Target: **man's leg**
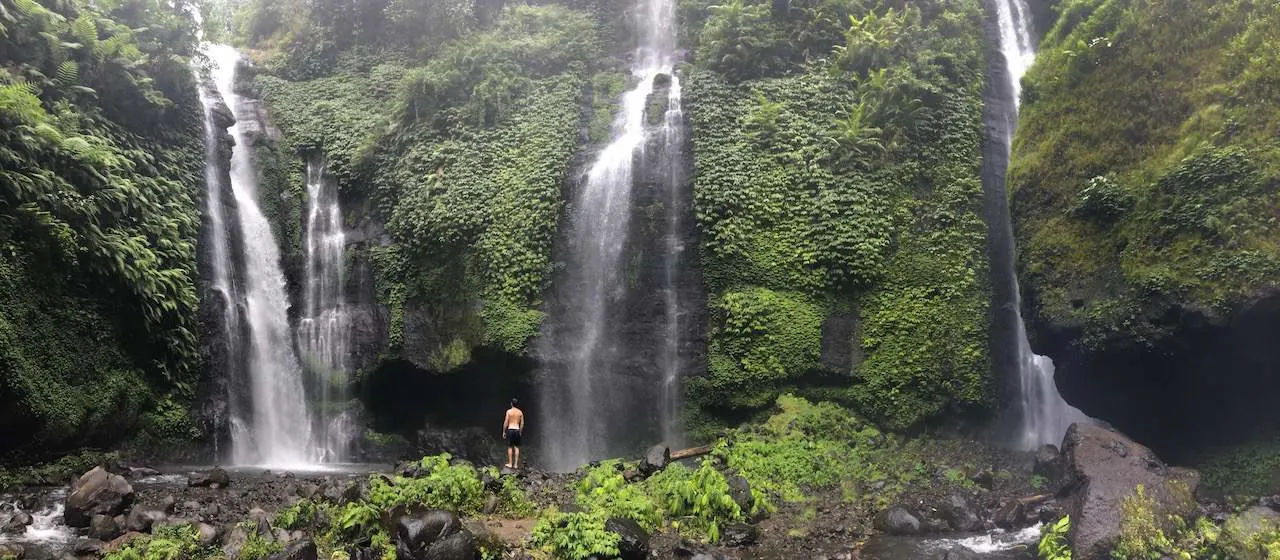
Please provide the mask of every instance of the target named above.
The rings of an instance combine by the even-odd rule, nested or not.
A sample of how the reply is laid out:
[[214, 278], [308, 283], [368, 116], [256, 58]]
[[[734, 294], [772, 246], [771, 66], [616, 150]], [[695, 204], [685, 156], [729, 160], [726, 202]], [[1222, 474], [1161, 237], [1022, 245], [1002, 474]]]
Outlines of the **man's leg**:
[[517, 469], [519, 468], [520, 452], [520, 447], [515, 447], [513, 467], [511, 468]]
[[513, 462], [513, 453], [514, 447], [509, 446], [507, 454], [508, 458], [507, 462], [505, 466], [512, 468]]

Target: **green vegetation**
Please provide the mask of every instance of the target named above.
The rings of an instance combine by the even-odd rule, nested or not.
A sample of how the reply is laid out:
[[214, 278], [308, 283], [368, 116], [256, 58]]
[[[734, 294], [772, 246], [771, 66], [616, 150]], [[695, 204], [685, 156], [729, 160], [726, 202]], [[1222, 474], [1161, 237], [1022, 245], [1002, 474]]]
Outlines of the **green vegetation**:
[[398, 476], [391, 480], [378, 476], [371, 477], [369, 503], [380, 510], [389, 511], [397, 506], [416, 505], [453, 511], [461, 515], [478, 513], [484, 505], [484, 486], [475, 469], [469, 465], [449, 465], [451, 455], [445, 454], [425, 457], [421, 460], [422, 476], [411, 478]]
[[921, 474], [912, 466], [920, 460], [918, 443], [903, 443], [893, 436], [883, 434], [869, 423], [862, 421], [850, 411], [830, 403], [815, 404], [790, 395], [783, 395], [776, 400], [780, 411], [762, 424], [734, 432], [713, 450], [713, 454], [750, 483], [756, 500], [764, 507], [775, 507], [777, 500], [788, 502], [802, 501], [815, 492], [839, 487], [849, 502], [868, 508], [883, 508], [893, 503], [909, 483], [920, 480]]
[[1280, 12], [1272, 0], [1235, 0], [1206, 6], [1188, 1], [1076, 0], [1062, 3], [1059, 23], [1046, 35], [1038, 60], [1024, 80], [1023, 105], [1010, 175], [1017, 239], [1032, 304], [1043, 322], [1081, 329], [1076, 341], [1090, 351], [1136, 350], [1161, 344], [1171, 336], [1176, 323], [1157, 319], [1175, 305], [1223, 317], [1256, 295], [1275, 288], [1280, 255], [1273, 215], [1280, 204], [1275, 190], [1280, 178], [1280, 143], [1273, 132], [1280, 121], [1275, 68], [1280, 67]]
[[1037, 555], [1040, 560], [1072, 560], [1073, 556], [1068, 539], [1068, 535], [1070, 528], [1070, 520], [1069, 516], [1064, 516], [1044, 530], [1037, 547]]
[[105, 464], [118, 458], [118, 454], [114, 452], [82, 451], [81, 452], [62, 456], [57, 461], [30, 466], [5, 469], [0, 468], [0, 491], [21, 486], [61, 485], [73, 477], [78, 476], [96, 466]]
[[619, 554], [618, 545], [620, 541], [619, 535], [605, 530], [605, 521], [601, 516], [587, 513], [566, 513], [552, 512], [540, 519], [533, 531], [531, 541], [536, 546], [558, 560], [584, 560], [595, 557], [614, 558]]
[[194, 32], [181, 7], [151, 0], [126, 0], [109, 2], [6, 0], [0, 7], [0, 260], [0, 401], [7, 403], [0, 424], [5, 433], [27, 434], [0, 449], [9, 461], [38, 461], [75, 446], [114, 444], [143, 428], [156, 439], [192, 437], [182, 420], [201, 367], [196, 332], [195, 246], [200, 219], [194, 195], [200, 188], [203, 156], [200, 107], [187, 61], [193, 50]]
[[677, 521], [681, 532], [701, 537], [712, 542], [720, 540], [720, 528], [727, 523], [741, 520], [745, 514], [729, 493], [729, 486], [724, 474], [715, 468], [711, 460], [704, 460], [698, 469], [691, 470], [679, 464], [672, 464], [647, 481], [651, 492], [662, 505], [667, 515]]
[[104, 556], [104, 560], [210, 560], [223, 557], [221, 550], [214, 547], [207, 547], [200, 544], [198, 531], [191, 525], [184, 524], [180, 525], [167, 525], [156, 528], [153, 533], [135, 539], [120, 549]]
[[[888, 428], [909, 428], [950, 410], [982, 408], [988, 400], [986, 228], [979, 215], [982, 193], [978, 174], [984, 65], [980, 3], [964, 0], [918, 2], [904, 9], [891, 2], [799, 2], [777, 11], [770, 3], [739, 0], [723, 5], [682, 4], [683, 35], [695, 44], [695, 62], [685, 79], [692, 119], [695, 211], [701, 235], [702, 267], [711, 296], [709, 374], [690, 383], [690, 398], [705, 409], [724, 417], [761, 410], [786, 391], [849, 403]], [[833, 315], [852, 316], [858, 325], [851, 339], [836, 344], [852, 347], [850, 364], [822, 360], [824, 322]]]

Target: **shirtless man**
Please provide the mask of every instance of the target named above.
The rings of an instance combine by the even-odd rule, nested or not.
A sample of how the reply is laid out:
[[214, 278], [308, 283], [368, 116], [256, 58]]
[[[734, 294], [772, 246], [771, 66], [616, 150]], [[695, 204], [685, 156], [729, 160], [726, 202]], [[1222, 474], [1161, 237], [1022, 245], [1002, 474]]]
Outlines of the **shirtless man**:
[[514, 469], [519, 468], [521, 438], [525, 421], [523, 411], [517, 407], [518, 400], [513, 398], [510, 403], [510, 407], [506, 412], [503, 424], [503, 437], [508, 441], [508, 461], [506, 467]]

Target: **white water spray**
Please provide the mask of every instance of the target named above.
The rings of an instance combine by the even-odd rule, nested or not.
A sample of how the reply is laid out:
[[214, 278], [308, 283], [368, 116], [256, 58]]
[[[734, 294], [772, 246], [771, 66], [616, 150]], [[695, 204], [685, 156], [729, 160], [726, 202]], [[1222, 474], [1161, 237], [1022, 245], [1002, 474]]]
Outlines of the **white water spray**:
[[[1059, 444], [1071, 423], [1089, 421], [1088, 417], [1065, 401], [1059, 393], [1054, 378], [1055, 369], [1051, 358], [1033, 353], [1020, 312], [1020, 294], [1014, 277], [1014, 310], [1017, 314], [1016, 330], [1018, 369], [1019, 375], [1021, 424], [1016, 443], [1019, 448], [1032, 449], [1045, 444]], [[1032, 36], [1030, 10], [1024, 0], [995, 0], [1001, 45], [1012, 97], [1006, 130], [999, 131], [1006, 156], [1011, 148], [1012, 133], [1016, 122], [1021, 89], [1021, 79], [1034, 61], [1035, 48]]]
[[[278, 468], [303, 467], [318, 460], [312, 437], [311, 418], [305, 399], [300, 367], [294, 349], [287, 313], [289, 305], [279, 251], [268, 221], [259, 207], [256, 173], [252, 158], [252, 145], [238, 122], [228, 129], [235, 143], [231, 156], [230, 185], [235, 201], [243, 248], [243, 305], [247, 338], [243, 344], [251, 387], [251, 421], [233, 417], [232, 424], [246, 424], [250, 429], [233, 431], [233, 463], [256, 464]], [[249, 118], [244, 109], [245, 101], [234, 89], [237, 66], [241, 56], [233, 47], [206, 43], [203, 50], [212, 64], [212, 80], [219, 94], [237, 120]], [[210, 208], [216, 207], [218, 198], [213, 187], [221, 182], [214, 177], [210, 187]], [[207, 117], [212, 111], [212, 101], [203, 96]], [[217, 258], [229, 259], [230, 250]]]

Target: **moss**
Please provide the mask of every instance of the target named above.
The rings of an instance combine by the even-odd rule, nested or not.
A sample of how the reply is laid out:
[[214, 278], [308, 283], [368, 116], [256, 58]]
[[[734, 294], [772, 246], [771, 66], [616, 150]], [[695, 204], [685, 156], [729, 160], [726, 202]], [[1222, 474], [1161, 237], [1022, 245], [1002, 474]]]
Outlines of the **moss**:
[[1025, 79], [1023, 105], [1010, 176], [1017, 239], [1033, 310], [1046, 325], [1080, 329], [1075, 341], [1091, 351], [1162, 345], [1172, 334], [1174, 326], [1157, 320], [1171, 307], [1196, 308], [1221, 318], [1258, 294], [1274, 289], [1280, 254], [1269, 218], [1280, 205], [1275, 188], [1280, 182], [1280, 145], [1273, 133], [1280, 116], [1274, 105], [1274, 80], [1257, 72], [1280, 64], [1277, 12], [1265, 2], [1233, 1], [1205, 7], [1184, 1], [1149, 4], [1125, 0], [1064, 2], [1060, 21], [1047, 36], [1036, 64]]

